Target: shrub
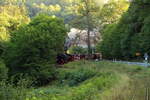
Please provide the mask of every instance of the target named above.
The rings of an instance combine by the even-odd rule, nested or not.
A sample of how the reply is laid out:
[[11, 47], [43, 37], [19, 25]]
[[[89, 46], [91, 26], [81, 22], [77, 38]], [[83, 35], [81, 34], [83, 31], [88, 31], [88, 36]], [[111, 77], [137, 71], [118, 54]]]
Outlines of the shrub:
[[30, 25], [25, 25], [21, 27], [16, 31], [12, 34], [11, 42], [9, 43], [8, 44], [7, 52], [5, 52], [4, 57], [6, 64], [10, 69], [10, 75], [13, 75], [21, 73], [26, 74], [27, 74], [36, 78], [39, 82], [43, 82], [43, 80], [47, 82], [53, 79], [53, 75], [55, 71], [54, 65], [56, 61], [56, 57], [58, 53], [62, 53], [63, 51], [64, 43], [66, 35], [66, 31], [65, 26], [62, 20], [58, 18], [54, 18], [46, 15], [40, 15], [36, 17], [28, 24]]
[[64, 84], [64, 82], [68, 84], [69, 86], [73, 86], [77, 85], [86, 80], [90, 78], [91, 78], [96, 75], [96, 72], [87, 68], [88, 69], [82, 68], [78, 68], [80, 69], [65, 71], [67, 70], [61, 70], [60, 74], [58, 75], [60, 75], [59, 78], [61, 79], [58, 79], [62, 81], [60, 82], [63, 82]]

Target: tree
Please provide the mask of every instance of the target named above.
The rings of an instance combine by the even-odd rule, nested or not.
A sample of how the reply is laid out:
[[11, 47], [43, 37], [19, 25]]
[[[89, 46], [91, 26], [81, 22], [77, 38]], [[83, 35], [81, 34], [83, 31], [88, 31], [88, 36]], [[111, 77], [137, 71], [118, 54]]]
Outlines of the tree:
[[[149, 2], [147, 1], [133, 1], [130, 6], [128, 11], [125, 13], [124, 13], [122, 17], [113, 30], [109, 32], [105, 32], [102, 34], [110, 34], [110, 36], [106, 39], [111, 41], [106, 42], [105, 38], [102, 42], [102, 44], [105, 43], [105, 46], [109, 46], [109, 44], [111, 44], [111, 48], [108, 48], [110, 52], [111, 50], [112, 52], [113, 53], [107, 56], [110, 56], [121, 59], [136, 59], [136, 53], [139, 53], [141, 58], [143, 58], [144, 53], [146, 53], [150, 54], [149, 47], [149, 45], [150, 31], [148, 27], [150, 24], [149, 19], [150, 19], [149, 15], [150, 16]], [[103, 47], [102, 48], [103, 50]]]
[[114, 1], [116, 0], [109, 0], [108, 2], [104, 2], [103, 0], [96, 1], [98, 0], [80, 0], [80, 4], [77, 5], [79, 6], [75, 8], [78, 9], [77, 16], [71, 23], [72, 27], [77, 28], [83, 30], [87, 30], [87, 41], [89, 54], [91, 51], [91, 41], [92, 41], [90, 37], [90, 32], [94, 30], [92, 29], [96, 29], [101, 32], [104, 27], [106, 24], [117, 23], [121, 16], [128, 8], [129, 3], [125, 0], [120, 0]]
[[78, 3], [78, 11], [77, 13], [78, 17], [74, 19], [71, 23], [72, 27], [77, 28], [83, 30], [87, 30], [87, 39], [88, 53], [90, 54], [92, 53], [91, 46], [90, 32], [95, 28], [96, 28], [95, 21], [94, 22], [95, 17], [95, 13], [99, 11], [100, 8], [96, 4], [93, 0], [81, 0], [80, 3], [79, 5]]
[[111, 24], [106, 26], [108, 27], [104, 29], [102, 33], [105, 33], [103, 34], [102, 35], [103, 39], [104, 40], [98, 43], [96, 49], [97, 47], [97, 51], [102, 53], [103, 54], [103, 58], [111, 59], [112, 55], [112, 40], [113, 36], [112, 38], [112, 32], [116, 26], [116, 24]]
[[26, 5], [29, 10], [28, 9], [30, 17], [33, 17], [41, 13], [45, 13], [51, 16], [54, 15], [58, 17], [63, 18], [65, 23], [69, 23], [71, 19], [72, 20], [75, 17], [74, 12], [76, 11], [75, 9], [73, 10], [71, 9], [76, 8], [76, 2], [73, 1], [79, 1], [77, 0], [27, 0]]
[[[99, 13], [99, 19], [101, 20], [99, 24], [100, 25], [102, 25], [99, 27], [102, 27], [101, 33], [102, 41], [100, 41], [97, 45], [97, 51], [102, 53], [105, 58], [109, 59], [116, 58], [120, 58], [122, 57], [121, 54], [120, 42], [118, 42], [120, 39], [121, 30], [122, 30], [124, 25], [121, 26], [123, 27], [120, 27], [116, 24], [119, 23], [121, 16], [127, 11], [129, 4], [130, 3], [125, 0], [117, 0], [119, 1], [109, 0], [111, 1], [107, 1], [109, 2], [105, 4], [104, 5]], [[120, 28], [120, 31], [115, 31], [115, 30], [119, 29], [117, 28]]]
[[26, 7], [23, 5], [19, 5], [21, 6], [14, 4], [10, 4], [4, 3], [7, 1], [5, 0], [3, 5], [0, 6], [0, 11], [1, 9], [0, 16], [0, 56], [4, 50], [6, 45], [5, 42], [8, 42], [10, 40], [11, 36], [11, 32], [12, 32], [18, 29], [18, 27], [22, 24], [27, 24], [30, 20], [30, 19], [27, 15]]
[[[24, 24], [29, 22], [30, 20], [27, 15], [26, 10], [24, 6], [20, 6], [20, 8], [19, 6], [15, 5], [4, 5], [0, 7], [1, 10], [0, 15], [0, 20], [1, 24], [0, 25], [0, 29], [1, 33], [2, 33], [0, 37], [1, 37], [2, 41], [4, 37], [3, 38], [3, 33], [5, 37], [6, 36], [5, 34], [9, 35], [9, 33], [15, 30], [20, 26], [18, 25]], [[18, 6], [19, 8], [18, 10]]]
[[55, 73], [54, 67], [55, 69], [54, 64], [56, 64], [56, 57], [58, 53], [63, 53], [65, 39], [66, 37], [66, 31], [65, 26], [62, 20], [58, 18], [45, 15], [40, 15], [36, 17], [35, 17], [29, 24], [21, 27], [16, 31], [12, 34], [12, 37], [10, 42], [8, 45], [8, 47], [4, 57], [6, 65], [10, 68], [10, 75], [14, 75], [22, 73], [25, 74], [27, 74], [36, 78], [38, 82], [42, 82], [43, 83], [48, 82], [52, 79], [54, 78], [54, 71]]
[[99, 13], [98, 17], [100, 20], [100, 25], [102, 26], [103, 24], [103, 26], [107, 24], [117, 23], [121, 17], [127, 10], [129, 6], [129, 2], [126, 0], [109, 0], [106, 4], [105, 3]]

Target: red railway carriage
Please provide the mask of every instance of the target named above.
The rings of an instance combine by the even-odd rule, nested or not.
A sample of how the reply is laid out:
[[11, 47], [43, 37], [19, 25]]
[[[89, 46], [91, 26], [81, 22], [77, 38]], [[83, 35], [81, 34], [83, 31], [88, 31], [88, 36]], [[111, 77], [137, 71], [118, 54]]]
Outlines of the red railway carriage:
[[99, 53], [91, 54], [89, 58], [89, 55], [81, 54], [73, 54], [73, 55], [65, 53], [66, 54], [58, 54], [57, 57], [57, 64], [63, 65], [63, 64], [74, 61], [86, 59], [87, 61], [88, 59], [95, 60], [102, 60], [102, 55]]

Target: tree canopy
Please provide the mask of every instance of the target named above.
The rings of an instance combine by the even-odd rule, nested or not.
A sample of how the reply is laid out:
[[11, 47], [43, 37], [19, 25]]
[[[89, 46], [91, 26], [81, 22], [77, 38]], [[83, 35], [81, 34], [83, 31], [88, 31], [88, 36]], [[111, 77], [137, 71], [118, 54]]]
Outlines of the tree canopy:
[[[150, 53], [150, 49], [149, 47], [150, 41], [149, 43], [150, 34], [149, 25], [150, 25], [149, 21], [150, 17], [150, 6], [149, 1], [145, 1], [133, 1], [130, 6], [128, 11], [124, 14], [120, 21], [115, 25], [107, 27], [103, 34], [104, 34], [102, 43], [100, 43], [100, 46], [101, 50], [105, 56], [113, 58], [127, 59], [136, 58], [136, 53], [139, 53], [141, 58], [143, 57], [144, 53]], [[105, 54], [108, 53], [107, 55]]]
[[63, 53], [64, 46], [66, 35], [67, 35], [66, 32], [65, 26], [62, 20], [58, 18], [50, 17], [46, 15], [40, 15], [36, 17], [27, 25], [23, 26], [21, 26], [17, 31], [13, 32], [10, 43], [8, 43], [7, 50], [4, 54], [4, 57], [6, 65], [9, 67], [10, 75], [27, 74], [34, 77], [39, 81], [37, 82], [42, 82], [43, 79], [44, 81], [43, 82], [50, 80], [52, 78], [54, 70], [54, 65], [52, 65], [56, 63], [56, 58], [57, 54], [62, 53]]

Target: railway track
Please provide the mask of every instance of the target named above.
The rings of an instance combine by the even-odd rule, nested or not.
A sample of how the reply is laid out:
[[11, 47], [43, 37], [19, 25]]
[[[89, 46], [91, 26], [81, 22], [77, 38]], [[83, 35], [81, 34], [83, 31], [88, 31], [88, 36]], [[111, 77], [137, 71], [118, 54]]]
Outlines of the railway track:
[[[107, 99], [103, 99], [106, 100], [150, 100], [150, 74], [146, 73], [146, 71], [144, 72], [139, 72], [138, 75], [140, 76], [136, 76], [137, 74], [135, 73], [129, 76], [131, 78], [131, 82], [130, 80], [129, 85], [125, 86], [125, 88], [121, 88], [119, 87], [113, 90], [112, 92], [112, 96], [109, 97], [109, 95]], [[135, 62], [119, 61], [112, 61], [118, 63], [123, 63], [131, 65], [138, 65], [142, 67], [143, 65], [143, 67], [147, 67], [149, 66], [150, 68], [150, 63], [141, 63]], [[149, 70], [148, 67], [147, 70]]]
[[[145, 88], [144, 90], [145, 92], [144, 91], [143, 95], [144, 93], [143, 98], [142, 100], [150, 100], [150, 89], [149, 88]], [[141, 100], [138, 95], [137, 96], [136, 91], [132, 96], [130, 100]], [[137, 89], [137, 91], [138, 91], [138, 90]]]
[[146, 88], [145, 91], [146, 91], [145, 94], [145, 100], [150, 100], [150, 89], [148, 88]]
[[113, 93], [112, 91], [113, 95], [114, 96], [108, 97], [110, 98], [105, 100], [150, 100], [150, 88], [149, 79], [147, 80], [144, 81], [146, 82], [141, 82], [141, 80], [136, 81], [132, 82], [131, 83], [131, 84], [124, 88], [120, 88], [114, 89]]

